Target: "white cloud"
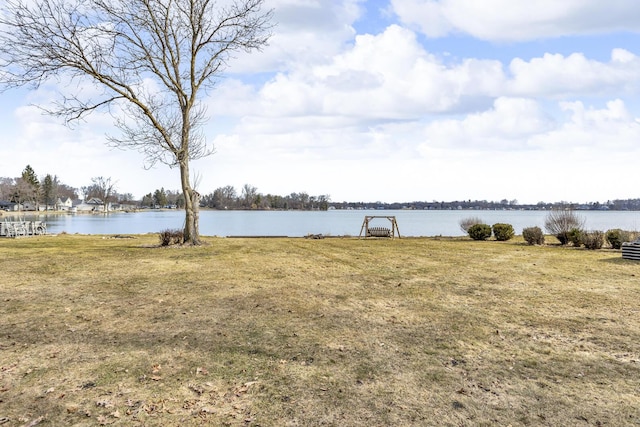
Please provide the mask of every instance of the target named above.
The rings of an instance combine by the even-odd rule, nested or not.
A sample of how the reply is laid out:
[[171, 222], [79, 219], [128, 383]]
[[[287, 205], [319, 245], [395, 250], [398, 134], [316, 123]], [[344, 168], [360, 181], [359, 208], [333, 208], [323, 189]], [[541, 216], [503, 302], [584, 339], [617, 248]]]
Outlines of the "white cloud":
[[369, 126], [374, 121], [419, 120], [430, 114], [460, 114], [485, 110], [492, 105], [492, 100], [502, 97], [562, 100], [568, 97], [593, 96], [626, 96], [640, 92], [640, 58], [631, 52], [621, 49], [614, 49], [608, 62], [597, 61], [578, 53], [567, 56], [549, 54], [526, 61], [516, 58], [505, 66], [500, 61], [469, 58], [458, 62], [449, 63], [425, 50], [412, 31], [393, 25], [378, 35], [360, 35], [355, 38], [355, 43], [332, 57], [330, 61], [279, 74], [261, 86], [250, 85], [236, 80], [222, 82], [211, 102], [211, 111], [216, 115], [243, 117], [243, 124], [267, 133], [323, 127], [346, 126]]
[[498, 98], [491, 110], [469, 115], [457, 120], [451, 119], [437, 120], [425, 126], [424, 132], [425, 138], [418, 148], [423, 155], [427, 156], [435, 150], [463, 150], [474, 153], [487, 152], [529, 152], [552, 153], [570, 163], [574, 152], [590, 153], [598, 158], [597, 152], [614, 150], [633, 152], [640, 150], [637, 143], [640, 138], [640, 124], [627, 108], [623, 100], [618, 99], [607, 102], [603, 109], [586, 106], [580, 101], [558, 103], [559, 108], [566, 113], [566, 117], [554, 119], [535, 100], [520, 98]]
[[443, 146], [454, 149], [494, 150], [498, 149], [503, 150], [526, 149], [528, 140], [532, 136], [552, 130], [556, 125], [553, 119], [541, 109], [538, 103], [531, 99], [517, 98], [497, 98], [492, 109], [479, 113], [471, 114], [460, 120], [443, 120], [435, 121], [427, 126], [425, 132], [427, 140], [423, 146]]
[[596, 152], [609, 153], [616, 151], [621, 152], [635, 152], [640, 148], [637, 143], [640, 138], [640, 124], [637, 120], [628, 110], [623, 100], [617, 99], [607, 102], [605, 107], [600, 109], [586, 106], [581, 101], [567, 102], [559, 102], [560, 108], [569, 115], [568, 119], [558, 128], [549, 133], [537, 135], [532, 138], [532, 144], [549, 151], [556, 150], [565, 151], [587, 151], [594, 154], [594, 160], [602, 160]]
[[[504, 89], [506, 82], [502, 64], [498, 61], [469, 59], [458, 64], [446, 65], [439, 59], [425, 50], [418, 42], [413, 32], [394, 25], [377, 35], [361, 35], [356, 37], [354, 45], [345, 49], [325, 63], [278, 74], [260, 88], [255, 87], [233, 80], [223, 81], [210, 104], [212, 113], [226, 115], [241, 114], [250, 124], [263, 120], [263, 126], [283, 127], [278, 118], [286, 120], [285, 128], [296, 129], [313, 124], [331, 127], [331, 122], [318, 117], [331, 118], [339, 124], [366, 125], [372, 120], [400, 120], [417, 119], [427, 114], [466, 110], [478, 100], [498, 96]], [[305, 116], [310, 120], [299, 120]]]
[[309, 67], [307, 66], [325, 61], [337, 53], [354, 38], [355, 31], [351, 25], [363, 14], [362, 4], [365, 0], [347, 0], [327, 2], [323, 0], [266, 0], [265, 10], [272, 9], [274, 13], [272, 36], [263, 52], [247, 54], [239, 53], [232, 63], [229, 71], [233, 73], [248, 73], [290, 70]]
[[570, 95], [615, 94], [628, 94], [632, 91], [637, 93], [640, 88], [640, 58], [628, 51], [621, 49], [613, 49], [611, 57], [611, 61], [607, 63], [589, 59], [583, 53], [575, 53], [565, 57], [559, 54], [546, 54], [540, 58], [534, 58], [527, 62], [518, 58], [513, 59], [509, 66], [511, 77], [509, 84], [509, 90], [514, 94], [534, 96], [547, 96], [556, 97]]
[[453, 33], [463, 33], [479, 39], [497, 41], [521, 41], [572, 35], [601, 33], [608, 31], [640, 31], [640, 3], [626, 0], [613, 0], [605, 2], [598, 0], [540, 0], [533, 2], [505, 0], [391, 0], [392, 9], [404, 23], [418, 29], [429, 37], [443, 37]]

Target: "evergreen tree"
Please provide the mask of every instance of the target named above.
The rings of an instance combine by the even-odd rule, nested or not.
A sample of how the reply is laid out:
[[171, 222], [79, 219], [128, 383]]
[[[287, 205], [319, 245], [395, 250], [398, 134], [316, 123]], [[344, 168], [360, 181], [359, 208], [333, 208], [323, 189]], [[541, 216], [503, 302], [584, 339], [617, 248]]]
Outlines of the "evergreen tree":
[[167, 196], [165, 191], [164, 188], [160, 188], [162, 189], [156, 190], [153, 197], [154, 201], [155, 207], [159, 207], [161, 208], [167, 205]]
[[55, 205], [57, 197], [57, 177], [53, 177], [49, 174], [47, 174], [44, 179], [42, 185], [42, 198], [47, 210], [51, 206]]
[[23, 199], [25, 201], [32, 201], [36, 206], [36, 210], [38, 205], [40, 192], [40, 183], [33, 169], [30, 165], [27, 165], [22, 173], [22, 180], [25, 185], [26, 192]]

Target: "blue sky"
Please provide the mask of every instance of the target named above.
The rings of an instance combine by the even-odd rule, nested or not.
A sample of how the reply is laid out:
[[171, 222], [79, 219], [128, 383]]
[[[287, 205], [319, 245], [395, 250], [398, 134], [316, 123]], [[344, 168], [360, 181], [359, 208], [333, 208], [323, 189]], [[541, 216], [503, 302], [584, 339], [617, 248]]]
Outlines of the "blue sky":
[[[640, 164], [640, 3], [624, 0], [580, 0], [521, 2], [510, 0], [267, 0], [267, 6], [274, 7], [276, 26], [269, 46], [263, 52], [239, 56], [206, 101], [211, 118], [203, 130], [217, 153], [194, 163], [192, 169], [199, 177], [199, 191], [206, 194], [224, 185], [255, 185], [260, 193], [286, 194], [305, 191], [313, 195], [328, 194], [333, 201], [493, 200], [603, 202], [608, 199], [640, 197], [634, 176]], [[105, 144], [105, 133], [116, 133], [108, 116], [95, 115], [72, 130], [30, 105], [49, 101], [58, 89], [52, 84], [35, 92], [16, 90], [0, 94], [1, 147], [0, 176], [18, 176], [28, 163], [39, 175], [56, 174], [66, 184], [78, 187], [88, 185], [95, 176], [111, 177], [118, 182], [118, 190], [139, 197], [158, 188], [179, 189], [178, 171], [162, 166], [146, 171], [140, 153], [109, 149]]]

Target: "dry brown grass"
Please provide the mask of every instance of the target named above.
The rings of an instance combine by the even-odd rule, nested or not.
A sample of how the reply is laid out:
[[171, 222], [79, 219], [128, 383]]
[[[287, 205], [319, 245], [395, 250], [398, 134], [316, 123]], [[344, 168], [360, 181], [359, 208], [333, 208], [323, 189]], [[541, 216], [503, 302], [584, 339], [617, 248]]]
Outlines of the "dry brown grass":
[[192, 248], [153, 248], [158, 236], [138, 236], [134, 239], [108, 239], [97, 236], [61, 236], [0, 240], [0, 423], [7, 426], [38, 425], [108, 425], [181, 426], [185, 425], [338, 426], [640, 425], [640, 263], [621, 259], [620, 252], [525, 246], [520, 242], [475, 242], [458, 239], [359, 240], [355, 239], [207, 239], [207, 246]]

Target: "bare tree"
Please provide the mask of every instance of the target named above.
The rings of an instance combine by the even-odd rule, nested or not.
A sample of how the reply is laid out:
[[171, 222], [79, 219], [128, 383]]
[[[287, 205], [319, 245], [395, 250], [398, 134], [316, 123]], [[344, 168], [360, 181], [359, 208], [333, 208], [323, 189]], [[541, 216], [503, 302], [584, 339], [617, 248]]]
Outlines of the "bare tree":
[[459, 223], [460, 228], [465, 234], [468, 233], [469, 228], [477, 224], [484, 224], [483, 220], [478, 217], [468, 217], [460, 220]]
[[103, 212], [108, 213], [110, 202], [113, 201], [116, 195], [116, 183], [109, 177], [105, 178], [100, 176], [92, 178], [92, 184], [87, 187], [83, 187], [85, 194], [85, 199], [93, 197], [100, 199], [103, 204]]
[[255, 202], [258, 194], [257, 187], [253, 186], [249, 184], [245, 184], [242, 188], [241, 193], [242, 204], [243, 208], [248, 209], [252, 209]]
[[579, 215], [574, 211], [570, 209], [554, 209], [548, 213], [545, 219], [545, 228], [548, 233], [555, 235], [562, 245], [566, 245], [570, 240], [572, 231], [576, 229], [579, 233], [584, 230], [585, 219]]
[[[184, 240], [193, 244], [199, 243], [194, 201], [198, 199], [190, 182], [189, 162], [213, 153], [200, 130], [206, 118], [206, 111], [201, 102], [202, 95], [212, 88], [236, 52], [258, 50], [265, 46], [270, 35], [272, 10], [263, 11], [263, 0], [6, 0], [0, 8], [0, 82], [6, 88], [29, 85], [35, 88], [52, 79], [71, 82], [66, 88], [77, 88], [61, 96], [56, 104], [43, 109], [50, 114], [63, 118], [68, 125], [99, 109], [111, 112], [121, 135], [108, 137], [110, 144], [122, 148], [132, 148], [144, 154], [149, 168], [159, 162], [179, 168], [186, 213]], [[96, 90], [81, 90], [86, 83], [92, 84]]]
[[236, 190], [232, 185], [226, 185], [228, 186], [218, 188], [212, 193], [204, 197], [203, 199], [205, 202], [207, 207], [219, 209], [232, 209], [235, 205], [237, 198]]
[[33, 189], [31, 183], [21, 177], [19, 177], [14, 180], [15, 183], [12, 190], [10, 201], [17, 204], [18, 210], [22, 210], [25, 202], [30, 200], [33, 193]]

